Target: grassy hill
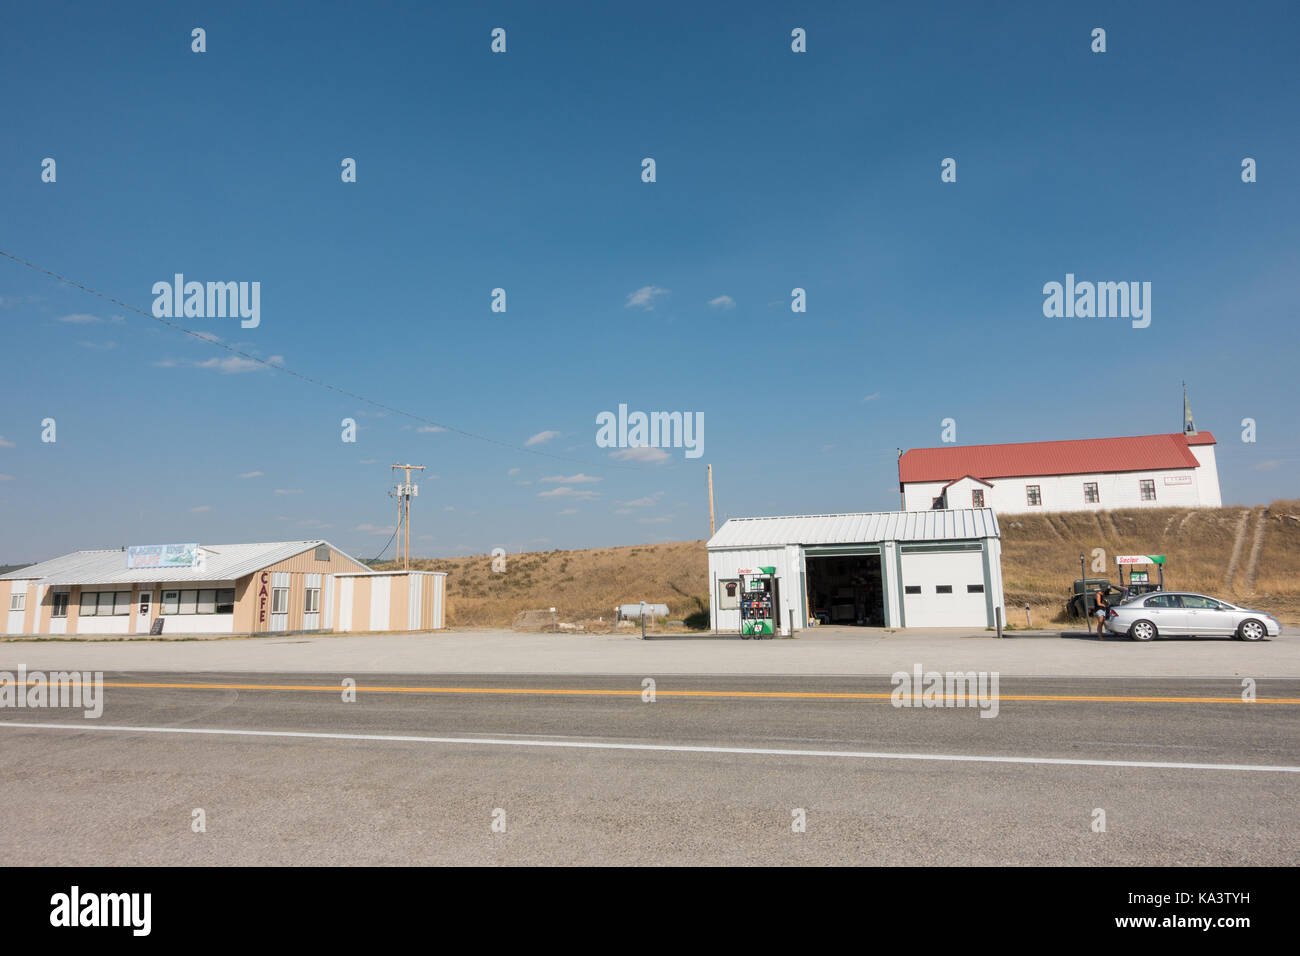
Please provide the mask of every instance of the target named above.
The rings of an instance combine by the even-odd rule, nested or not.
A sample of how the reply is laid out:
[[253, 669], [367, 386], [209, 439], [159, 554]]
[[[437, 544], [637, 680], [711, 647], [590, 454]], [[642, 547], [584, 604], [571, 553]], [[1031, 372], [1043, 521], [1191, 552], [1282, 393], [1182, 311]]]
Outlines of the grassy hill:
[[[707, 556], [703, 540], [589, 550], [537, 552], [506, 555], [504, 573], [494, 572], [489, 554], [447, 559], [412, 559], [412, 568], [448, 572], [448, 623], [454, 626], [509, 626], [519, 611], [556, 606], [560, 621], [611, 621], [615, 605], [641, 601], [667, 604], [674, 620], [708, 607]], [[382, 567], [401, 567], [396, 562]]]
[[1024, 624], [1023, 604], [1030, 603], [1036, 625], [1057, 619], [1073, 580], [1079, 576], [1078, 554], [1087, 554], [1090, 575], [1094, 548], [1106, 549], [1106, 577], [1116, 581], [1115, 554], [1166, 554], [1165, 587], [1198, 591], [1271, 611], [1287, 622], [1300, 622], [1300, 500], [1281, 500], [1267, 506], [1208, 509], [1129, 509], [1110, 511], [998, 516], [1003, 538], [1004, 593], [1010, 622]]
[[[1072, 582], [1078, 575], [1078, 554], [1085, 553], [1091, 566], [1094, 548], [1106, 549], [1106, 576], [1115, 581], [1114, 555], [1130, 553], [1167, 554], [1166, 587], [1201, 591], [1268, 609], [1288, 623], [1300, 623], [1300, 500], [1284, 500], [1268, 506], [1209, 509], [1130, 509], [1113, 511], [999, 516], [1003, 539], [1003, 570], [1009, 623], [1024, 625], [1024, 604], [1030, 603], [1035, 625], [1063, 622], [1061, 612]], [[708, 607], [707, 557], [703, 540], [578, 551], [553, 551], [507, 555], [505, 573], [492, 572], [490, 555], [412, 560], [413, 568], [448, 572], [448, 622], [454, 626], [509, 626], [520, 611], [554, 606], [561, 621], [609, 621], [615, 605], [640, 601], [667, 603], [674, 619]]]

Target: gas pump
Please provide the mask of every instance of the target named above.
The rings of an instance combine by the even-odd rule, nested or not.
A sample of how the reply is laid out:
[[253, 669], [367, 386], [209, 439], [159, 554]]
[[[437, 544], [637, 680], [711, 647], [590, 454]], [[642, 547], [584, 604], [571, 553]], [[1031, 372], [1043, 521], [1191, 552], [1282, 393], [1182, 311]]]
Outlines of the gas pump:
[[[1118, 555], [1116, 559], [1120, 587], [1128, 587], [1130, 595], [1134, 593], [1145, 593], [1155, 590], [1164, 590], [1163, 570], [1166, 563], [1166, 555]], [[1145, 567], [1154, 564], [1158, 571], [1158, 583], [1153, 589], [1150, 585], [1149, 572]], [[1124, 580], [1124, 567], [1129, 569], [1128, 582]], [[1143, 570], [1134, 570], [1135, 565], [1143, 565]]]
[[739, 569], [738, 574], [740, 581], [740, 622], [742, 639], [774, 637], [778, 621], [777, 585], [774, 566], [754, 569]]

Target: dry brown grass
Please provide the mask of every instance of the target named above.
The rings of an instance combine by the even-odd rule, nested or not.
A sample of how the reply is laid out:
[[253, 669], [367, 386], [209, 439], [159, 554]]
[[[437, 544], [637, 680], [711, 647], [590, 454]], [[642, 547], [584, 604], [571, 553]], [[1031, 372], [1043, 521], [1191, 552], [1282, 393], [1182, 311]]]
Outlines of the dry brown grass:
[[641, 601], [667, 604], [675, 620], [708, 607], [707, 556], [703, 540], [578, 551], [533, 552], [507, 555], [504, 573], [493, 572], [491, 555], [479, 555], [460, 558], [411, 560], [413, 568], [448, 572], [448, 624], [455, 626], [509, 626], [520, 611], [556, 606], [558, 621], [610, 621], [616, 605]]
[[[1106, 577], [1116, 581], [1115, 554], [1166, 554], [1165, 583], [1167, 588], [1198, 591], [1267, 609], [1289, 623], [1300, 623], [1300, 500], [1279, 500], [1267, 507], [1206, 509], [1126, 509], [1107, 512], [998, 516], [1003, 536], [1004, 591], [1010, 622], [1024, 624], [1023, 604], [1030, 603], [1035, 624], [1064, 621], [1064, 603], [1073, 582], [1079, 575], [1078, 554], [1087, 554], [1090, 577], [1094, 547], [1106, 550]], [[1248, 586], [1252, 547], [1261, 520], [1265, 529], [1253, 587]], [[1226, 581], [1243, 512], [1248, 514], [1238, 560], [1230, 585]]]
[[[1300, 624], [1300, 500], [1280, 500], [1265, 508], [1179, 509], [1131, 509], [1097, 513], [1066, 513], [1001, 516], [1005, 593], [1009, 623], [1024, 626], [1024, 603], [1030, 603], [1035, 626], [1064, 623], [1063, 606], [1078, 571], [1079, 552], [1088, 555], [1090, 577], [1093, 548], [1106, 549], [1107, 577], [1115, 581], [1114, 555], [1129, 553], [1167, 554], [1166, 587], [1199, 591], [1270, 610], [1287, 623]], [[703, 540], [580, 551], [554, 551], [507, 555], [505, 573], [493, 573], [490, 556], [412, 560], [415, 568], [448, 572], [448, 621], [451, 625], [508, 627], [520, 611], [556, 606], [559, 621], [609, 621], [616, 604], [645, 601], [668, 604], [674, 619], [708, 607], [707, 557]], [[1243, 512], [1250, 512], [1231, 587], [1224, 586]], [[1264, 534], [1252, 590], [1246, 586], [1255, 533], [1262, 519]]]

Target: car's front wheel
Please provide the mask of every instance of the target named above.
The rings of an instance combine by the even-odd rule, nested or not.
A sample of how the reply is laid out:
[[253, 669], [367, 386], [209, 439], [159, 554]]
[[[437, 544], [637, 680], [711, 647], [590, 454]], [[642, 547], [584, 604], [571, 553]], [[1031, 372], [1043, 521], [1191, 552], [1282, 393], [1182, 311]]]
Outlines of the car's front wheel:
[[1262, 640], [1266, 636], [1267, 630], [1263, 623], [1255, 619], [1247, 619], [1240, 624], [1237, 630], [1237, 636], [1240, 640], [1253, 642]]
[[1157, 628], [1151, 621], [1145, 620], [1138, 620], [1129, 628], [1129, 635], [1133, 640], [1145, 642], [1153, 640], [1157, 635]]

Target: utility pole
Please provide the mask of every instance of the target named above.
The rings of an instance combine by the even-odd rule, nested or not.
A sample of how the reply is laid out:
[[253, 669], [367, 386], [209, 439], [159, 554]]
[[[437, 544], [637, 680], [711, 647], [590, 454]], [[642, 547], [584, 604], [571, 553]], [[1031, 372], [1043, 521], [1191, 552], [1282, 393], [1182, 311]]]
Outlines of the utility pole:
[[906, 509], [906, 501], [901, 478], [901, 458], [903, 455], [903, 449], [897, 448], [898, 457], [897, 460], [897, 467], [899, 483], [900, 503], [900, 508], [905, 511]]
[[405, 473], [405, 481], [398, 489], [398, 493], [401, 498], [404, 509], [404, 522], [406, 530], [404, 560], [404, 569], [409, 570], [410, 522], [410, 501], [411, 497], [418, 494], [418, 485], [411, 485], [411, 471], [425, 470], [426, 466], [419, 466], [407, 464], [403, 465], [393, 464], [392, 469], [403, 469]]
[[714, 499], [712, 472], [712, 467], [710, 463], [707, 467], [709, 500], [710, 520], [710, 539], [715, 535], [715, 522]]

